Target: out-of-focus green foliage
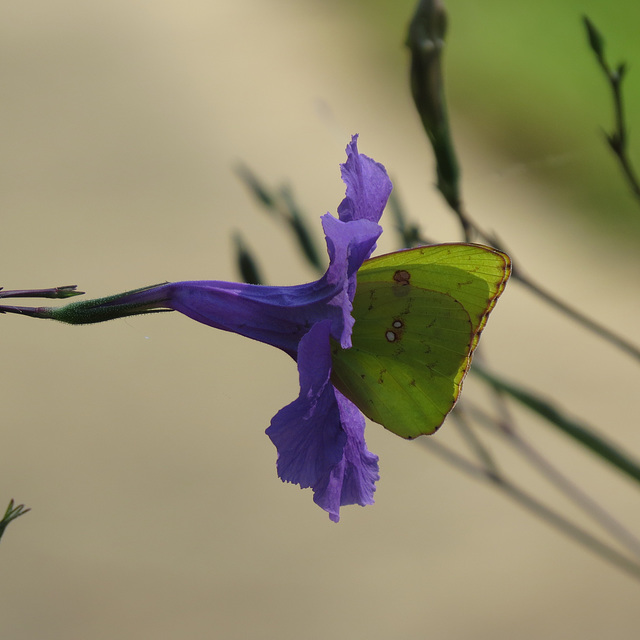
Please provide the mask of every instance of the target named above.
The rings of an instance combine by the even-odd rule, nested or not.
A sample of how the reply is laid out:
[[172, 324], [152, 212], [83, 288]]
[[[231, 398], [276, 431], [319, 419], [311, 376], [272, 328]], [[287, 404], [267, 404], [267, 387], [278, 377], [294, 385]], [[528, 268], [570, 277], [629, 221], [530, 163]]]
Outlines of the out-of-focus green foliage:
[[[610, 129], [613, 119], [610, 95], [589, 47], [582, 19], [584, 13], [590, 17], [604, 36], [611, 64], [628, 61], [629, 71], [625, 80], [624, 99], [630, 134], [630, 156], [636, 165], [640, 165], [640, 46], [637, 35], [640, 18], [640, 4], [631, 0], [618, 0], [614, 3], [603, 0], [541, 0], [535, 3], [515, 3], [508, 0], [444, 0], [450, 21], [443, 61], [447, 95], [455, 137], [456, 118], [463, 118], [511, 159], [513, 167], [527, 172], [531, 177], [546, 181], [578, 198], [578, 205], [603, 233], [616, 233], [635, 243], [640, 237], [640, 217], [635, 203], [606, 144], [603, 131]], [[382, 0], [353, 0], [352, 10], [361, 12], [364, 28], [377, 31], [375, 43], [386, 52], [376, 54], [391, 61], [384, 69], [398, 75], [399, 91], [406, 86], [405, 67], [394, 62], [407, 54], [397, 47], [418, 0], [399, 0], [393, 3]]]

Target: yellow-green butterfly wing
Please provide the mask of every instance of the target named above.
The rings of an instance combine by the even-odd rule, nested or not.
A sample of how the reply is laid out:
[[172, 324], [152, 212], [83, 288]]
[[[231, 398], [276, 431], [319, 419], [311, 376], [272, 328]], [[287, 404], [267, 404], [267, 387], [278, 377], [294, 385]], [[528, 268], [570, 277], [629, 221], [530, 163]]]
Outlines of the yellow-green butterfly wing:
[[357, 288], [353, 305], [354, 324], [351, 349], [343, 350], [334, 344], [332, 381], [339, 390], [356, 404], [367, 417], [400, 436], [410, 438], [435, 432], [455, 404], [481, 332], [510, 275], [511, 268], [508, 256], [497, 250], [479, 245], [457, 243], [426, 246], [385, 255], [366, 261], [358, 272]]

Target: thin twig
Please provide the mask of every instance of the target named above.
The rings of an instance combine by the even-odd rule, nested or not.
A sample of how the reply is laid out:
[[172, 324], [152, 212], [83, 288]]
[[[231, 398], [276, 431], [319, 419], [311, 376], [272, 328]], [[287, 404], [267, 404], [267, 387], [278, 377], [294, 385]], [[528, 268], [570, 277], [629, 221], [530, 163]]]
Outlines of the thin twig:
[[640, 204], [640, 185], [635, 171], [628, 155], [628, 137], [622, 95], [622, 84], [627, 68], [625, 63], [619, 64], [616, 69], [612, 69], [607, 60], [604, 53], [604, 38], [587, 16], [582, 16], [586, 28], [589, 44], [595, 55], [598, 63], [604, 74], [612, 93], [615, 123], [613, 132], [605, 135], [608, 144], [618, 161], [628, 184], [636, 199]]
[[[498, 414], [496, 418], [470, 401], [465, 401], [464, 405], [468, 412], [482, 425], [499, 434], [545, 478], [596, 523], [630, 552], [640, 559], [640, 540], [628, 530], [625, 526], [563, 474], [523, 437], [517, 428], [504, 391], [492, 385], [491, 389]], [[485, 449], [477, 435], [476, 440]]]
[[[509, 418], [495, 418], [477, 406], [467, 403], [467, 409], [481, 425], [489, 428], [500, 435], [551, 483], [587, 515], [633, 554], [640, 558], [640, 540], [634, 535], [620, 522], [563, 474], [545, 458], [514, 428]], [[495, 392], [501, 395], [499, 391]]]
[[640, 349], [630, 342], [584, 314], [567, 304], [558, 297], [543, 288], [526, 275], [519, 269], [514, 269], [511, 276], [518, 281], [541, 299], [563, 313], [589, 330], [635, 359], [640, 360]]
[[448, 447], [438, 442], [433, 438], [420, 438], [419, 440], [425, 447], [463, 472], [495, 487], [520, 505], [534, 514], [544, 521], [594, 553], [640, 581], [640, 565], [615, 549], [573, 523], [515, 485], [508, 479], [490, 473], [485, 469], [471, 462]]
[[24, 297], [31, 298], [62, 298], [62, 299], [79, 295], [83, 295], [84, 292], [77, 291], [77, 285], [69, 285], [43, 289], [19, 290], [5, 290], [0, 286], [0, 298], [20, 298]]
[[493, 475], [499, 475], [499, 468], [494, 458], [489, 450], [480, 439], [467, 420], [465, 409], [467, 403], [463, 403], [456, 406], [452, 415], [455, 422], [461, 435], [471, 450], [476, 456], [487, 472]]
[[474, 366], [475, 374], [493, 387], [503, 392], [527, 408], [601, 458], [609, 463], [635, 481], [640, 483], [640, 462], [595, 429], [582, 421], [570, 416], [553, 402], [526, 388], [517, 385], [479, 366]]
[[[608, 342], [630, 356], [640, 361], [640, 348], [621, 336], [572, 307], [557, 296], [545, 289], [522, 271], [518, 263], [514, 261], [512, 269], [512, 280], [517, 281], [543, 301], [550, 305], [602, 339]], [[494, 234], [490, 234], [485, 231], [475, 222], [471, 218], [467, 218], [467, 222], [480, 239], [497, 248], [508, 253], [509, 252]], [[430, 244], [433, 242], [416, 233], [416, 244]], [[463, 232], [469, 233], [463, 225]]]

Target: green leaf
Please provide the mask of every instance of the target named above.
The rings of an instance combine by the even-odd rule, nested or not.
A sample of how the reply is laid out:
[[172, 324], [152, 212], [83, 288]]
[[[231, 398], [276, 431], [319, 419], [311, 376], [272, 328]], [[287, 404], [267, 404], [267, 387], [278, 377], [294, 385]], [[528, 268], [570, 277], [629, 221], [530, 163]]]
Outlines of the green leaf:
[[236, 247], [236, 255], [237, 265], [242, 279], [244, 283], [260, 285], [265, 283], [263, 279], [254, 257], [247, 247], [240, 234], [236, 233], [234, 236], [234, 240]]
[[8, 525], [13, 521], [22, 515], [31, 510], [23, 506], [25, 505], [19, 505], [15, 506], [14, 500], [12, 499], [9, 504], [3, 517], [0, 521], [0, 537], [1, 539]]
[[599, 59], [602, 59], [604, 55], [604, 39], [599, 31], [588, 17], [584, 14], [583, 19], [587, 32], [588, 41], [591, 48]]
[[420, 0], [409, 26], [406, 43], [411, 52], [411, 61], [410, 72], [412, 96], [423, 125], [433, 149], [436, 161], [437, 186], [445, 199], [454, 211], [459, 211], [461, 198], [459, 184], [460, 170], [451, 137], [445, 95], [441, 61], [447, 26], [447, 18], [443, 3], [439, 0]]

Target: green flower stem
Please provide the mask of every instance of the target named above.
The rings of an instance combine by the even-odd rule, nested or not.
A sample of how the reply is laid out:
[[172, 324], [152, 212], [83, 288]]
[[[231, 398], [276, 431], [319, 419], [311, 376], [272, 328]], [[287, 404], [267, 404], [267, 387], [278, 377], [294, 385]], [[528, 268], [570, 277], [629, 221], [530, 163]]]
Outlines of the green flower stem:
[[436, 162], [437, 187], [453, 211], [458, 215], [467, 242], [471, 240], [472, 226], [462, 206], [460, 183], [460, 170], [449, 124], [445, 95], [441, 61], [444, 47], [447, 24], [447, 16], [442, 0], [420, 0], [409, 26], [406, 44], [411, 53], [410, 75], [412, 96], [424, 128], [432, 147]]
[[11, 313], [44, 319], [51, 319], [70, 324], [84, 324], [97, 323], [114, 319], [142, 314], [170, 312], [171, 309], [163, 308], [163, 301], [155, 299], [145, 303], [120, 303], [121, 299], [133, 294], [156, 288], [166, 283], [161, 283], [98, 299], [93, 299], [74, 302], [60, 307], [38, 307], [0, 306], [0, 313]]

